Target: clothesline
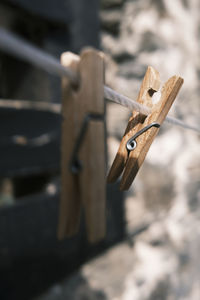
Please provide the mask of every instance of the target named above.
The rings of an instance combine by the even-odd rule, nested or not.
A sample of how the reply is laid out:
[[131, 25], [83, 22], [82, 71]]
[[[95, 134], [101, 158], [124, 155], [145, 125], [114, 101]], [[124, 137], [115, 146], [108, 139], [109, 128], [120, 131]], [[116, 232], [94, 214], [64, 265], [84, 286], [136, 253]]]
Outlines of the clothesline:
[[[142, 105], [134, 100], [131, 99], [126, 96], [122, 95], [106, 86], [104, 86], [104, 95], [106, 99], [113, 101], [128, 108], [132, 111], [135, 110], [142, 113], [142, 114], [147, 115], [150, 113], [150, 110], [146, 107]], [[187, 124], [179, 119], [169, 116], [167, 116], [165, 120], [170, 124], [180, 126], [186, 129], [189, 129], [197, 132], [200, 133], [200, 128]]]
[[[77, 75], [69, 68], [64, 67], [60, 63], [56, 58], [49, 54], [41, 50], [29, 43], [25, 41], [16, 35], [6, 30], [1, 28], [0, 31], [0, 49], [4, 52], [11, 55], [19, 58], [41, 68], [50, 73], [55, 75], [62, 76], [66, 76], [70, 79], [72, 86], [77, 86], [79, 82]], [[128, 108], [132, 111], [134, 110], [146, 115], [150, 114], [150, 110], [136, 101], [115, 91], [107, 86], [104, 86], [104, 95], [105, 99], [109, 100], [124, 106]], [[177, 125], [200, 133], [200, 128], [187, 124], [180, 120], [169, 116], [167, 116], [166, 121], [174, 125]]]

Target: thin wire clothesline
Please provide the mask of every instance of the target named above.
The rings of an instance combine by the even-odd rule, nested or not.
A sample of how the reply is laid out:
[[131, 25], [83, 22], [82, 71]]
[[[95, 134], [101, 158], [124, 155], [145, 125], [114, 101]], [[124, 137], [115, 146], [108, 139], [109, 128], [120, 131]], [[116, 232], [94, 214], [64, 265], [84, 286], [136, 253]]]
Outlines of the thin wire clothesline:
[[[127, 96], [122, 95], [110, 88], [106, 86], [104, 86], [104, 95], [106, 99], [113, 101], [130, 109], [131, 110], [135, 110], [142, 113], [142, 114], [147, 115], [151, 112], [148, 108], [142, 105], [136, 101], [127, 97]], [[165, 120], [169, 123], [173, 125], [175, 125], [188, 129], [192, 130], [198, 133], [200, 133], [200, 128], [187, 124], [179, 119], [169, 116], [167, 116]]]
[[[49, 54], [41, 50], [29, 43], [25, 41], [16, 35], [4, 29], [0, 28], [0, 49], [5, 52], [9, 54], [19, 58], [43, 69], [48, 72], [55, 75], [68, 77], [70, 80], [72, 85], [77, 86], [79, 81], [77, 75], [69, 68], [62, 66], [56, 58]], [[151, 111], [146, 107], [142, 105], [136, 101], [115, 91], [107, 86], [104, 86], [104, 95], [105, 99], [109, 100], [124, 106], [128, 108], [133, 111], [134, 110], [139, 112], [147, 116]], [[179, 119], [167, 116], [166, 121], [174, 125], [177, 125], [200, 133], [200, 128], [185, 123]]]

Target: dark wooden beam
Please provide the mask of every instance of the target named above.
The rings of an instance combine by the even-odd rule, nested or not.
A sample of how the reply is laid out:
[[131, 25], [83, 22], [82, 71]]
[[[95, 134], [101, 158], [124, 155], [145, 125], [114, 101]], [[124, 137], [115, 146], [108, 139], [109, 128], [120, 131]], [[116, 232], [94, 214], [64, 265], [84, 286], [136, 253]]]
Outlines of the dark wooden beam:
[[47, 103], [36, 102], [16, 101], [0, 100], [0, 152], [1, 156], [0, 163], [0, 176], [7, 176], [14, 177], [22, 175], [30, 175], [58, 171], [60, 166], [60, 144], [61, 124], [60, 105]]

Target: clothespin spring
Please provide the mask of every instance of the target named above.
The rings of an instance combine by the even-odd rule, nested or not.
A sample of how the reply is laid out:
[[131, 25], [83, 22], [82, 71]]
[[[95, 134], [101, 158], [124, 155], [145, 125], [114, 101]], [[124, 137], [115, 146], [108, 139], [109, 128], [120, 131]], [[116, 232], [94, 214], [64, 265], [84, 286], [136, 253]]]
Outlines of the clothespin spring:
[[102, 121], [104, 120], [104, 116], [101, 114], [92, 113], [88, 113], [85, 117], [82, 124], [80, 131], [73, 149], [72, 156], [70, 162], [70, 169], [73, 174], [77, 174], [81, 171], [82, 167], [83, 167], [81, 162], [78, 157], [78, 154], [82, 144], [87, 131], [88, 125], [90, 121]]
[[132, 137], [127, 141], [126, 147], [128, 151], [129, 152], [135, 149], [137, 145], [136, 138], [148, 130], [153, 127], [159, 128], [160, 126], [160, 124], [156, 122], [154, 122], [146, 126], [140, 130]]

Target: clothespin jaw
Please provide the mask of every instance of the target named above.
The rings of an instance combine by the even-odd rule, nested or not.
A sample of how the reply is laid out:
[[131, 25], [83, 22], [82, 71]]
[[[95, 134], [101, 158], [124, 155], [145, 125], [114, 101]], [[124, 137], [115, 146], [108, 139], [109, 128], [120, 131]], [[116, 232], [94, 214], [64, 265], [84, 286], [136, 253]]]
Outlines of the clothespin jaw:
[[95, 242], [103, 238], [105, 234], [105, 203], [106, 199], [105, 180], [106, 167], [105, 132], [105, 128], [104, 115], [105, 111], [103, 90], [104, 78], [104, 63], [102, 53], [90, 48], [84, 50], [79, 57], [71, 53], [64, 53], [61, 58], [61, 63], [76, 72], [79, 77], [79, 86], [76, 88], [72, 87], [68, 79], [63, 77], [62, 87], [63, 91], [62, 104], [62, 114], [63, 118], [62, 125], [61, 174], [61, 198], [58, 231], [58, 235], [59, 239], [72, 236], [78, 232], [82, 206], [84, 209], [88, 238], [90, 242]]
[[[148, 67], [147, 71], [144, 77], [140, 90], [137, 101], [152, 110], [151, 112], [147, 117], [138, 112], [134, 112], [129, 120], [126, 130], [119, 147], [118, 151], [108, 175], [107, 182], [112, 183], [123, 173], [120, 185], [120, 190], [128, 190], [139, 170], [153, 141], [159, 130], [160, 125], [162, 124], [165, 118], [183, 83], [183, 79], [178, 76], [171, 77], [164, 85], [161, 92], [161, 97], [158, 103], [153, 104], [152, 98], [154, 93], [159, 90], [160, 84], [160, 79], [158, 71], [151, 67]], [[135, 136], [134, 144], [135, 148], [129, 151], [128, 146], [130, 145], [129, 140]]]

